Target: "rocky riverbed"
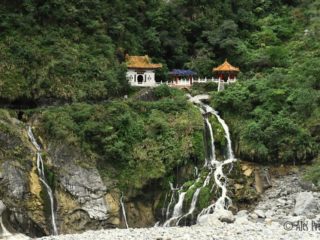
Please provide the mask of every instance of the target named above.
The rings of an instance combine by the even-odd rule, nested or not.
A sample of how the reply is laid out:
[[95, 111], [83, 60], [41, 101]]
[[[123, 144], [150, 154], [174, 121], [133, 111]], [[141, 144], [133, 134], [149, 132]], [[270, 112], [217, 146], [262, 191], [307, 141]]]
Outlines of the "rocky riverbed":
[[297, 240], [319, 239], [320, 235], [320, 193], [315, 191], [311, 185], [303, 182], [297, 173], [289, 173], [291, 174], [278, 178], [272, 179], [272, 187], [265, 191], [256, 207], [250, 213], [246, 210], [239, 211], [236, 215], [232, 215], [230, 211], [223, 211], [219, 213], [205, 216], [200, 219], [198, 224], [190, 227], [177, 227], [165, 228], [161, 227], [130, 229], [114, 229], [95, 231], [88, 231], [82, 234], [51, 236], [40, 239], [45, 240], [82, 240], [86, 239], [105, 240], [131, 239], [146, 240], [186, 240], [190, 239], [205, 240], [239, 240], [243, 239], [248, 240], [270, 239]]

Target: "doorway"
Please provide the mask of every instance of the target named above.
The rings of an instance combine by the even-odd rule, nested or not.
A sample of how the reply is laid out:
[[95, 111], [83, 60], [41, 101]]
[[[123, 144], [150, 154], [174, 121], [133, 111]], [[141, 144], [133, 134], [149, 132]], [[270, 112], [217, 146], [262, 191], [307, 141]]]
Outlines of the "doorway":
[[138, 84], [142, 84], [144, 79], [143, 76], [144, 75], [138, 75], [138, 79], [137, 77]]

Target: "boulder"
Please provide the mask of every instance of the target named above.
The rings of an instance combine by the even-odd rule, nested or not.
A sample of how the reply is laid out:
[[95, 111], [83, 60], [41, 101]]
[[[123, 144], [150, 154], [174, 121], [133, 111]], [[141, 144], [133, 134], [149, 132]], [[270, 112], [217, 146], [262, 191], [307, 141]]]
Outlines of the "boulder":
[[216, 209], [214, 212], [214, 213], [201, 216], [198, 220], [198, 221], [201, 226], [208, 226], [221, 225], [222, 222], [231, 223], [232, 223], [235, 221], [235, 217], [233, 216], [232, 212], [224, 209]]
[[260, 218], [265, 218], [266, 217], [264, 212], [265, 211], [258, 209], [253, 212]]
[[217, 218], [218, 217], [212, 214], [206, 214], [208, 215], [204, 215], [200, 217], [199, 218], [197, 224], [201, 226], [220, 226], [224, 224]]
[[311, 192], [301, 192], [297, 194], [295, 201], [296, 202], [294, 207], [293, 214], [297, 216], [300, 215], [308, 215], [308, 214], [317, 212], [318, 208], [318, 204], [316, 200]]
[[239, 217], [247, 216], [248, 214], [248, 210], [240, 210], [239, 213], [238, 211], [236, 216]]
[[230, 211], [223, 209], [216, 209], [214, 213], [201, 216], [198, 220], [198, 224], [202, 226], [218, 226], [222, 225], [223, 222], [228, 223], [233, 223], [235, 220], [235, 218], [231, 211]]
[[65, 166], [65, 170], [63, 174], [60, 175], [61, 184], [65, 190], [73, 196], [78, 202], [83, 210], [87, 212], [92, 219], [101, 220], [105, 220], [108, 218], [107, 209], [104, 198], [107, 190], [97, 170], [92, 168], [93, 169], [86, 169], [81, 167], [74, 164], [70, 164]]
[[216, 210], [214, 214], [216, 214], [218, 218], [221, 222], [232, 223], [235, 221], [235, 218], [232, 212], [227, 210], [221, 209], [220, 210]]
[[249, 216], [250, 218], [254, 220], [258, 219], [258, 215], [254, 213], [250, 213]]
[[274, 215], [274, 211], [273, 211], [269, 209], [269, 211], [268, 209], [265, 213], [266, 218], [270, 218]]

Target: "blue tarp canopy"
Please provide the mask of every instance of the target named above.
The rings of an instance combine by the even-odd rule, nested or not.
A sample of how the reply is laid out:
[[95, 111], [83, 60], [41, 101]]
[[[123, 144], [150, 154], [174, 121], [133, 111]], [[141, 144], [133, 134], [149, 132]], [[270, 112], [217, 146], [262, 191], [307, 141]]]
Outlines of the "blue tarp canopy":
[[184, 76], [191, 76], [196, 75], [196, 72], [192, 71], [193, 70], [177, 69], [173, 69], [173, 70], [169, 72], [169, 75]]

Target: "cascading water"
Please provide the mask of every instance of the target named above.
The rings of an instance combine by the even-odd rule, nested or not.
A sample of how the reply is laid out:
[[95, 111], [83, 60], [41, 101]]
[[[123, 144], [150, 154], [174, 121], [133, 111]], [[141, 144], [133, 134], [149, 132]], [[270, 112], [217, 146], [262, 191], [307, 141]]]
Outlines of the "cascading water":
[[196, 205], [200, 191], [203, 188], [201, 187], [199, 188], [197, 188], [192, 198], [191, 204], [189, 210], [186, 214], [179, 218], [176, 224], [176, 226], [178, 226], [181, 220], [185, 218], [193, 213], [196, 207]]
[[[170, 219], [165, 222], [163, 226], [171, 226], [172, 223], [176, 221], [177, 226], [181, 220], [191, 214], [195, 211], [196, 205], [201, 189], [209, 185], [213, 174], [215, 185], [221, 189], [221, 195], [216, 202], [201, 211], [197, 218], [203, 215], [208, 214], [215, 211], [228, 208], [231, 203], [231, 199], [227, 195], [227, 177], [224, 175], [223, 168], [226, 165], [231, 164], [236, 160], [233, 153], [232, 148], [232, 144], [230, 136], [229, 128], [225, 122], [214, 109], [207, 105], [201, 102], [202, 99], [207, 100], [209, 96], [205, 95], [201, 95], [193, 97], [189, 95], [190, 101], [198, 105], [200, 110], [203, 115], [205, 126], [205, 132], [206, 156], [204, 168], [208, 168], [209, 172], [203, 183], [202, 187], [197, 188], [194, 192], [189, 210], [186, 214], [182, 215], [182, 209], [185, 192], [180, 192], [179, 196], [179, 200], [174, 209], [180, 209], [179, 215], [174, 213]], [[210, 114], [214, 115], [223, 128], [225, 133], [225, 137], [227, 141], [227, 158], [223, 161], [219, 161], [216, 159], [213, 132], [209, 119]], [[196, 182], [200, 180], [199, 177]]]
[[[208, 105], [202, 104], [202, 106], [207, 114], [211, 113], [215, 116], [223, 128], [225, 133], [225, 137], [227, 141], [227, 159], [223, 161], [217, 161], [215, 156], [212, 156], [209, 168], [214, 170], [214, 174], [213, 172], [215, 184], [221, 189], [221, 195], [216, 202], [212, 204], [206, 208], [202, 210], [198, 216], [198, 218], [203, 215], [208, 214], [215, 211], [228, 208], [232, 201], [227, 195], [227, 179], [223, 172], [223, 167], [228, 164], [232, 164], [236, 160], [233, 153], [232, 146], [229, 129], [227, 125], [224, 120], [220, 117], [216, 111]], [[209, 127], [210, 133], [209, 135], [213, 143], [213, 138], [212, 127]]]
[[125, 206], [124, 207], [123, 196], [124, 198], [123, 194], [123, 192], [120, 199], [120, 202], [123, 216], [125, 222], [126, 228], [129, 228], [127, 220]]
[[51, 218], [52, 225], [53, 235], [57, 235], [58, 233], [57, 227], [56, 224], [54, 209], [54, 202], [53, 193], [51, 188], [48, 184], [46, 180], [44, 169], [44, 165], [43, 160], [41, 154], [41, 148], [38, 143], [37, 143], [32, 131], [32, 129], [29, 125], [28, 130], [28, 136], [33, 145], [36, 149], [37, 151], [36, 156], [37, 154], [37, 168], [40, 181], [42, 182], [45, 187], [46, 190], [49, 197], [50, 204]]
[[187, 192], [179, 192], [179, 199], [177, 203], [174, 207], [173, 214], [171, 218], [165, 222], [163, 226], [166, 227], [170, 226], [172, 222], [173, 222], [181, 217], [182, 213], [183, 203], [186, 193]]

